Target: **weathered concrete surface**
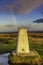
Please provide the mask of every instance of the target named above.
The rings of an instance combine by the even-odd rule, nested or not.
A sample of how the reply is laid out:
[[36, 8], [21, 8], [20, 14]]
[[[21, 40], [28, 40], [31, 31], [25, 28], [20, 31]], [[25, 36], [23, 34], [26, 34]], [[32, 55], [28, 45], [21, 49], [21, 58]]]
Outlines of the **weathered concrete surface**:
[[27, 29], [25, 28], [20, 28], [19, 31], [18, 35], [18, 39], [17, 43], [18, 41], [17, 46], [17, 53], [29, 53], [29, 43], [27, 33]]

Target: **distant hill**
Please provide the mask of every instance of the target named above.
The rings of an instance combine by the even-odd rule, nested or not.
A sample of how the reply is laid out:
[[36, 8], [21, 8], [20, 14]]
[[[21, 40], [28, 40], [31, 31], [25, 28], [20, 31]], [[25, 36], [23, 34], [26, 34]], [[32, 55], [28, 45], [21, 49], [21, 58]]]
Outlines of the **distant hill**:
[[[0, 34], [15, 34], [13, 33], [17, 34], [16, 33], [18, 34], [18, 31], [8, 31], [6, 32], [0, 32]], [[28, 33], [43, 33], [43, 31], [28, 31]]]
[[9, 33], [18, 33], [18, 29], [22, 27], [26, 27], [29, 32], [31, 32], [36, 33], [34, 32], [39, 33], [43, 33], [43, 26], [42, 24], [40, 28], [40, 24], [36, 25], [35, 24], [33, 25], [23, 26], [17, 25], [19, 26], [11, 25], [0, 26], [0, 34], [2, 34], [6, 33], [4, 34]]
[[37, 23], [43, 23], [43, 19], [39, 19], [37, 20], [32, 22]]

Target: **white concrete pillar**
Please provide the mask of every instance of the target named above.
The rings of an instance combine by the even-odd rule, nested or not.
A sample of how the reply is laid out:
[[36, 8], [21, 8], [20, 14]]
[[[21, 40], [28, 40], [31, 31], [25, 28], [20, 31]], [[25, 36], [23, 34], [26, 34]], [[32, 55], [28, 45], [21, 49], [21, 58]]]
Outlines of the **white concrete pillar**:
[[18, 34], [18, 39], [17, 43], [18, 41], [17, 46], [17, 53], [29, 53], [29, 43], [28, 39], [27, 30], [26, 28], [20, 28]]

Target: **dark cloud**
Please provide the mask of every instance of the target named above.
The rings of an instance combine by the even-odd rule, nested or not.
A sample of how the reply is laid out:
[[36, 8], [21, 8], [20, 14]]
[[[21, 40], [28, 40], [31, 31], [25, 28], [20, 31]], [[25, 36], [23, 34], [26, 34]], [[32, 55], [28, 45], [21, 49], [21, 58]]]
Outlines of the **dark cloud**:
[[37, 23], [43, 23], [43, 19], [39, 19], [37, 20], [32, 22]]
[[1, 11], [2, 10], [10, 10], [10, 9], [14, 10], [19, 13], [28, 13], [32, 11], [34, 9], [38, 7], [42, 4], [43, 4], [43, 0], [15, 0], [17, 1], [13, 1], [13, 2], [6, 5], [1, 8], [0, 6]]

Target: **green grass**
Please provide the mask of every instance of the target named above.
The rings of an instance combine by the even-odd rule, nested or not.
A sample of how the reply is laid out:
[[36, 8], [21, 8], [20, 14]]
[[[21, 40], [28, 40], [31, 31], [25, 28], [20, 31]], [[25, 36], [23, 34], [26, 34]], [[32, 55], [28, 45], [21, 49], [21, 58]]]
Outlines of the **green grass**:
[[16, 49], [16, 41], [13, 40], [12, 43], [10, 40], [9, 44], [3, 44], [5, 43], [1, 44], [0, 45], [0, 54], [8, 52], [12, 52], [11, 51]]
[[43, 61], [43, 43], [37, 44], [36, 45], [37, 42], [34, 43], [33, 41], [30, 41], [29, 46], [30, 44], [30, 50], [36, 50], [38, 52], [42, 59]]
[[[16, 49], [17, 43], [16, 45], [17, 41], [13, 39], [11, 39], [10, 38], [9, 43], [5, 44], [6, 43], [0, 43], [0, 54], [7, 52], [11, 52], [11, 51]], [[42, 40], [39, 44], [37, 40], [35, 41], [29, 39], [29, 44], [30, 50], [36, 50], [40, 55], [43, 61], [43, 42]], [[11, 40], [12, 40], [12, 41], [11, 42]]]
[[12, 51], [15, 47], [14, 46], [13, 44], [12, 46], [10, 45], [6, 46], [0, 46], [0, 54], [3, 53]]

